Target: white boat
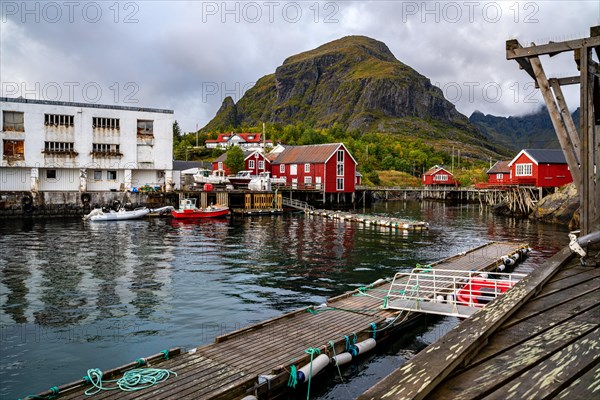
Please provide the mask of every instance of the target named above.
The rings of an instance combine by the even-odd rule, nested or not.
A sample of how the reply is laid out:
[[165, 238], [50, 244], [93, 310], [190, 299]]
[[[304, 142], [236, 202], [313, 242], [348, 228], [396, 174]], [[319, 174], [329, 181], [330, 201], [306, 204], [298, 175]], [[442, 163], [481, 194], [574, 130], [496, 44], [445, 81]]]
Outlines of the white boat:
[[122, 208], [117, 211], [111, 210], [106, 212], [99, 208], [93, 210], [88, 214], [83, 219], [95, 222], [104, 221], [115, 221], [137, 219], [141, 218], [147, 215], [151, 211], [147, 208], [143, 207], [131, 211], [127, 211]]
[[226, 175], [224, 170], [214, 170], [214, 171], [199, 169], [197, 173], [193, 175], [195, 183], [200, 185], [208, 183], [213, 184], [225, 184], [229, 183], [229, 179]]
[[285, 185], [286, 179], [282, 177], [280, 178], [275, 178], [270, 176], [270, 172], [262, 172], [256, 177], [251, 179], [248, 185], [248, 189], [256, 191], [270, 191], [273, 186]]

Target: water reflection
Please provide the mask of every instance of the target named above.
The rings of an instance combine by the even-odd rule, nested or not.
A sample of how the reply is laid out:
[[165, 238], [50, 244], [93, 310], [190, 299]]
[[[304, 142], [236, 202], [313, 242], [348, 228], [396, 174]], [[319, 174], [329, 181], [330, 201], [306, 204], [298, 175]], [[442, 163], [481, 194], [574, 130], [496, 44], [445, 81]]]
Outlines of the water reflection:
[[[495, 216], [475, 204], [460, 207], [431, 202], [380, 203], [368, 212], [430, 222], [430, 231], [408, 232], [304, 215], [288, 215], [212, 221], [147, 220], [88, 225], [79, 220], [7, 221], [0, 226], [0, 348], [2, 355], [0, 362], [0, 396], [16, 397], [43, 389], [78, 378], [81, 371], [93, 366], [108, 368], [172, 346], [197, 346], [211, 341], [217, 335], [304, 306], [321, 303], [330, 297], [422, 263], [428, 263], [491, 241], [500, 240], [528, 242], [534, 251], [524, 268], [533, 268], [567, 243], [566, 229], [525, 220]], [[44, 335], [36, 334], [35, 341], [20, 332], [37, 332], [41, 329]]]

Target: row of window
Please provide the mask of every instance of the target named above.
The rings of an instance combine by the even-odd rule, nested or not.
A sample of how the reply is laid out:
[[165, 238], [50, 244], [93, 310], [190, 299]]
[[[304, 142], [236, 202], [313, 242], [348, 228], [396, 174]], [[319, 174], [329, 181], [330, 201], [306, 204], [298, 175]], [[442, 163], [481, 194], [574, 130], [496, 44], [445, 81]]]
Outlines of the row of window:
[[449, 179], [449, 175], [443, 174], [437, 174], [436, 176], [435, 174], [433, 180], [436, 181], [448, 181]]
[[[5, 158], [24, 159], [24, 140], [5, 140], [3, 142], [3, 155]], [[74, 142], [66, 142], [44, 141], [44, 153], [74, 153]], [[120, 144], [111, 144], [93, 143], [92, 151], [95, 153], [116, 154], [120, 154]]]
[[[10, 111], [3, 111], [3, 131], [7, 131], [24, 132], [24, 112]], [[47, 126], [57, 126], [74, 127], [74, 115], [56, 114], [44, 114], [44, 124]], [[120, 118], [92, 117], [92, 127], [95, 129], [106, 129], [120, 131]], [[137, 135], [153, 135], [153, 120], [137, 120]]]

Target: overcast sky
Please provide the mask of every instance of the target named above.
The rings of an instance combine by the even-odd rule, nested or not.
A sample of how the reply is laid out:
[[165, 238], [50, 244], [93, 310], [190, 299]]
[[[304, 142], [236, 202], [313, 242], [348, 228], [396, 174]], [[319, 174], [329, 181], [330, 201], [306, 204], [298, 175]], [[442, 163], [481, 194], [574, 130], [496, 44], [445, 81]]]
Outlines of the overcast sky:
[[[468, 116], [475, 110], [494, 115], [521, 115], [537, 109], [543, 102], [527, 73], [519, 70], [516, 62], [505, 60], [505, 40], [516, 37], [523, 45], [588, 37], [590, 26], [600, 25], [600, 1], [532, 1], [526, 2], [458, 1], [454, 2], [414, 1], [248, 1], [95, 1], [1, 1], [0, 42], [0, 75], [2, 96], [112, 104], [172, 109], [185, 132], [205, 125], [216, 113], [224, 97], [231, 95], [236, 102], [260, 77], [273, 72], [287, 57], [347, 35], [365, 35], [386, 43], [396, 58], [429, 78], [462, 113]], [[577, 74], [571, 53], [550, 58], [544, 57], [542, 62], [549, 76], [569, 76]], [[579, 102], [577, 85], [564, 90], [570, 106], [574, 109]]]

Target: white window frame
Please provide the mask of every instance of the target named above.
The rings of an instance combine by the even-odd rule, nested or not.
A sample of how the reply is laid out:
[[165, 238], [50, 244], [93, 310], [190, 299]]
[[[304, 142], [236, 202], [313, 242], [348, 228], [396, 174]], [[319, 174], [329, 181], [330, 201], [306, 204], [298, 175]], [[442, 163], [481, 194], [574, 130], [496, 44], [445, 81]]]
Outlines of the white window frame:
[[255, 161], [253, 160], [249, 160], [248, 163], [248, 168], [250, 169], [254, 169], [255, 167]]
[[223, 162], [218, 162], [217, 165], [217, 169], [219, 170], [223, 170]]
[[338, 163], [336, 166], [336, 176], [339, 177], [343, 177], [344, 175], [344, 164], [342, 163]]
[[259, 160], [258, 163], [258, 169], [260, 170], [264, 170], [265, 168], [265, 164], [264, 160]]
[[305, 176], [304, 178], [304, 182], [305, 186], [312, 186], [312, 177], [310, 176]]
[[504, 174], [500, 173], [497, 173], [496, 176], [496, 180], [503, 180]]
[[336, 177], [336, 190], [339, 191], [343, 191], [344, 189], [344, 178], [342, 178], [338, 177], [337, 179]]
[[101, 181], [102, 179], [102, 171], [100, 170], [94, 170], [94, 180], [97, 181]]
[[[116, 181], [118, 175], [116, 170], [107, 170], [107, 180], [112, 181]], [[111, 178], [111, 175], [114, 175], [114, 178]]]
[[516, 164], [515, 167], [515, 176], [531, 176], [533, 175], [532, 168], [533, 163], [524, 163], [520, 164]]
[[442, 181], [445, 182], [449, 181], [449, 176], [446, 174], [437, 174], [435, 175], [434, 176], [434, 181], [438, 182]]
[[283, 174], [285, 174], [285, 164], [280, 164], [280, 170], [279, 172]]
[[290, 175], [292, 176], [296, 176], [297, 174], [297, 164], [290, 164]]
[[305, 163], [304, 166], [304, 172], [306, 173], [310, 173], [310, 169], [311, 165], [310, 163]]

